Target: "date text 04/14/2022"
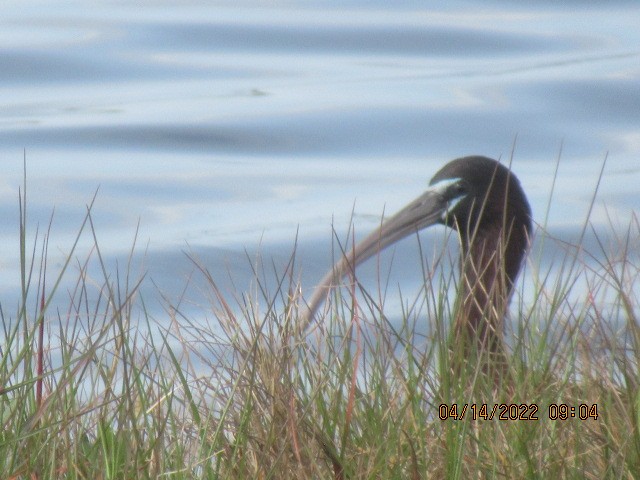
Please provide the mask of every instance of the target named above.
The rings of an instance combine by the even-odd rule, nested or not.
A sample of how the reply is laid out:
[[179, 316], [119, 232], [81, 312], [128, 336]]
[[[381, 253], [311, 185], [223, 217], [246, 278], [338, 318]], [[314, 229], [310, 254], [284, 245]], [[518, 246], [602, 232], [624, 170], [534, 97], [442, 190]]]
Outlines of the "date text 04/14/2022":
[[[441, 404], [438, 411], [440, 420], [462, 420], [468, 415], [474, 420], [491, 420], [495, 418], [499, 420], [527, 420], [532, 421], [539, 420], [540, 408], [537, 404], [493, 404], [493, 406], [486, 404], [457, 404]], [[581, 420], [598, 419], [598, 404], [582, 404], [575, 406], [564, 404], [549, 404], [547, 411], [549, 420], [567, 420], [575, 418]]]

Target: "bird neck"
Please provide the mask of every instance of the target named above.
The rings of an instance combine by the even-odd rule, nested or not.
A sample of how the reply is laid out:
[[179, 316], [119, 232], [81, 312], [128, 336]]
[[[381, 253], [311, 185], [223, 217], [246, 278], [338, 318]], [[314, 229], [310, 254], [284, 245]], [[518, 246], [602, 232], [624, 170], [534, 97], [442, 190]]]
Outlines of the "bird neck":
[[507, 227], [495, 225], [462, 235], [461, 281], [459, 287], [457, 312], [455, 324], [456, 334], [462, 334], [471, 347], [474, 343], [479, 351], [498, 352], [502, 347], [502, 335], [503, 323], [514, 282], [519, 270], [526, 248], [526, 229]]

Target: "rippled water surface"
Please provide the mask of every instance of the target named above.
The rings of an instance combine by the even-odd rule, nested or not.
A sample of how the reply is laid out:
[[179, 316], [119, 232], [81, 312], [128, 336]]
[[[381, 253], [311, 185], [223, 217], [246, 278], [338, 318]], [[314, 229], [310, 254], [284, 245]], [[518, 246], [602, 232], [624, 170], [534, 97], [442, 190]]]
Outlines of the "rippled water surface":
[[[626, 227], [640, 204], [640, 9], [635, 2], [615, 2], [584, 8], [581, 2], [536, 2], [526, 6], [521, 2], [416, 2], [193, 2], [174, 4], [159, 2], [25, 2], [0, 6], [0, 158], [4, 169], [0, 181], [0, 266], [0, 301], [12, 316], [19, 286], [18, 192], [26, 150], [30, 233], [45, 227], [55, 207], [49, 255], [52, 275], [70, 248], [92, 196], [99, 189], [92, 213], [101, 250], [109, 268], [122, 267], [139, 223], [140, 260], [160, 289], [175, 297], [193, 267], [182, 251], [195, 252], [225, 286], [241, 291], [249, 285], [252, 270], [244, 250], [251, 256], [258, 250], [281, 266], [298, 240], [298, 264], [307, 293], [331, 262], [331, 222], [339, 232], [346, 232], [353, 212], [357, 235], [375, 228], [383, 211], [392, 212], [424, 190], [431, 176], [449, 159], [474, 153], [509, 160], [513, 149], [513, 166], [530, 198], [537, 223], [544, 222], [558, 154], [563, 150], [548, 222], [549, 232], [562, 239], [576, 238], [585, 219], [605, 156], [607, 160], [592, 218], [597, 232]], [[396, 249], [396, 283], [409, 288], [419, 280], [414, 237]], [[435, 229], [424, 241], [441, 245], [444, 230]], [[91, 239], [85, 236], [78, 254], [82, 258]], [[157, 297], [150, 282], [145, 293]]]

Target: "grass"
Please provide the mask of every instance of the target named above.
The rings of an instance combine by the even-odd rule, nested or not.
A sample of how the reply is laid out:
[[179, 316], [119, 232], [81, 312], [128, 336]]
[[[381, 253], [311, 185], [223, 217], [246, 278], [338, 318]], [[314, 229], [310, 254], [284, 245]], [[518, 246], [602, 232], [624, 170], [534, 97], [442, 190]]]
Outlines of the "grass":
[[[89, 256], [78, 261], [74, 246], [54, 280], [46, 269], [48, 232], [28, 240], [25, 190], [20, 201], [21, 303], [14, 316], [3, 313], [0, 371], [0, 477], [8, 479], [237, 478], [425, 479], [430, 478], [636, 478], [640, 469], [640, 318], [640, 224], [634, 216], [623, 234], [612, 228], [607, 241], [600, 231], [596, 251], [587, 252], [582, 244], [567, 245], [539, 231], [547, 247], [565, 251], [547, 272], [533, 252], [523, 277], [534, 284], [534, 302], [524, 302], [521, 290], [511, 300], [511, 381], [498, 386], [471, 363], [452, 375], [447, 354], [453, 347], [447, 320], [455, 307], [448, 293], [456, 276], [442, 275], [438, 258], [423, 263], [424, 289], [417, 299], [404, 299], [405, 312], [400, 324], [391, 322], [366, 292], [355, 292], [353, 287], [336, 291], [325, 319], [305, 337], [297, 336], [294, 325], [303, 305], [295, 275], [295, 253], [283, 270], [275, 270], [276, 287], [269, 292], [261, 270], [256, 269], [256, 289], [229, 299], [217, 288], [215, 275], [195, 258], [191, 259], [206, 282], [210, 301], [205, 320], [191, 318], [181, 310], [181, 301], [166, 301], [166, 318], [152, 319], [138, 290], [145, 276], [135, 277], [129, 264], [123, 271], [111, 269], [102, 258], [89, 207], [75, 243], [87, 235], [94, 245]], [[62, 311], [50, 307], [64, 277], [77, 279], [68, 294], [68, 310]], [[576, 418], [564, 418], [571, 411], [549, 405], [575, 407]]]

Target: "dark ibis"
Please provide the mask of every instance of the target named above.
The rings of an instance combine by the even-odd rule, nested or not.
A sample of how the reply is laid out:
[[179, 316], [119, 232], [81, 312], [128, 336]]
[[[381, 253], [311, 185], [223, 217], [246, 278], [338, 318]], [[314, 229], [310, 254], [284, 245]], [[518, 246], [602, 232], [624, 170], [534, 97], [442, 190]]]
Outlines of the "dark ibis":
[[341, 258], [318, 284], [302, 316], [299, 331], [306, 331], [317, 311], [329, 294], [331, 287], [336, 286], [344, 276], [355, 271], [355, 267], [399, 240], [435, 224], [441, 224], [456, 230], [461, 244], [460, 281], [457, 291], [457, 313], [453, 321], [456, 334], [462, 334], [480, 349], [492, 352], [502, 351], [502, 323], [515, 281], [527, 252], [532, 228], [531, 209], [519, 181], [510, 169], [490, 158], [479, 156], [470, 156], [453, 160], [436, 173], [430, 182], [430, 187], [419, 197], [391, 217], [383, 220], [380, 227], [361, 241]]

